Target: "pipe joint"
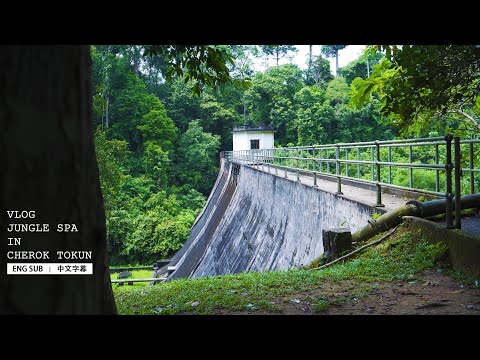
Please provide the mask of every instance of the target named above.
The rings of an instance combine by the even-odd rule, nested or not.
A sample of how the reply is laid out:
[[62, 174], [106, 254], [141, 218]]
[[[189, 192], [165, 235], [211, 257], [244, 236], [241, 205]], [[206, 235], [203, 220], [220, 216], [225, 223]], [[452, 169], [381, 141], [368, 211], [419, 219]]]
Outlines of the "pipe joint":
[[423, 203], [417, 200], [413, 199], [406, 202], [406, 205], [412, 205], [416, 207], [415, 215], [419, 217], [423, 217], [424, 209]]

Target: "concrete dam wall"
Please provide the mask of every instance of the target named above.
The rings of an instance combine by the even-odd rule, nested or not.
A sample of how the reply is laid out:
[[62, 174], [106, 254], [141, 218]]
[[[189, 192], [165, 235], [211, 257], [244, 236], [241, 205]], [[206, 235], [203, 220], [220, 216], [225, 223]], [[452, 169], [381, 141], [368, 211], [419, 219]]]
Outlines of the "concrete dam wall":
[[[370, 207], [304, 184], [260, 171], [246, 165], [223, 163], [214, 187], [206, 205], [194, 224], [190, 237], [185, 244], [172, 259], [169, 266], [176, 266], [175, 270], [168, 278], [199, 277], [253, 271], [277, 270], [301, 267], [323, 253], [322, 229], [345, 227], [354, 232], [367, 224], [372, 212]], [[167, 266], [158, 271], [157, 276], [167, 272]]]

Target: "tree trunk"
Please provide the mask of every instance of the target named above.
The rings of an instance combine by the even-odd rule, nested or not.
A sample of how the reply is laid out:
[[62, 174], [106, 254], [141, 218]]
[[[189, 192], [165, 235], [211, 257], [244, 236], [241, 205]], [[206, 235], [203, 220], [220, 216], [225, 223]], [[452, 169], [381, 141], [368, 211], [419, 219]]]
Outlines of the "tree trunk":
[[102, 111], [101, 126], [101, 130], [104, 131], [104, 126], [105, 110], [105, 106], [103, 102], [102, 103]]
[[309, 45], [309, 62], [308, 69], [309, 73], [310, 73], [312, 65], [312, 45]]
[[109, 94], [106, 94], [106, 116], [105, 114], [106, 118], [106, 128], [109, 128]]
[[338, 76], [338, 50], [336, 50], [335, 53], [336, 65], [335, 72], [335, 76]]
[[322, 230], [322, 234], [325, 257], [330, 258], [336, 258], [340, 256], [344, 253], [350, 251], [352, 248], [352, 234], [348, 229], [340, 228], [338, 229], [326, 229]]
[[[91, 79], [91, 63], [89, 46], [0, 46], [0, 135], [0, 217], [2, 225], [0, 231], [0, 314], [114, 314], [116, 310], [108, 272], [108, 260], [106, 252], [106, 238], [105, 217], [93, 139]], [[93, 262], [93, 275], [6, 275], [6, 262]], [[50, 232], [32, 232], [16, 234], [21, 237], [21, 244], [17, 246], [8, 246], [7, 238], [13, 236], [4, 224], [21, 223], [50, 223]], [[7, 251], [33, 251], [50, 250], [50, 260], [7, 260]], [[92, 251], [92, 260], [58, 260], [56, 251]], [[35, 219], [10, 219], [6, 210], [35, 210]], [[57, 232], [58, 223], [75, 224], [79, 232]]]
[[243, 96], [242, 99], [243, 107], [243, 111], [244, 125], [246, 125], [246, 111], [245, 96]]

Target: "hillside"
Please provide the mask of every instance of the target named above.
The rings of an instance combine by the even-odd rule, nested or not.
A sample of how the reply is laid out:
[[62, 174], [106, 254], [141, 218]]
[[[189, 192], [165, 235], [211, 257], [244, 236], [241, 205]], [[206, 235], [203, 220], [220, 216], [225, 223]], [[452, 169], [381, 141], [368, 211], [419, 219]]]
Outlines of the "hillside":
[[113, 287], [119, 314], [207, 314], [211, 315], [224, 314], [474, 314], [480, 314], [480, 285], [478, 281], [467, 277], [452, 269], [445, 261], [445, 249], [422, 241], [418, 233], [406, 232], [401, 225], [392, 236], [378, 245], [365, 250], [361, 255], [346, 262], [320, 270], [294, 270], [258, 273], [256, 272], [203, 278], [177, 280], [153, 286], [133, 286]]

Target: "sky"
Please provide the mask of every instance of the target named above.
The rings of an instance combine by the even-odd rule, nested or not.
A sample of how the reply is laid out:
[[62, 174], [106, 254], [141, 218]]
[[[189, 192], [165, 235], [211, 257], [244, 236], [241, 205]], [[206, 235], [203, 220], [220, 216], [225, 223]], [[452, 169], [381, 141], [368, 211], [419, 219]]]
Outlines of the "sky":
[[[365, 45], [349, 45], [344, 49], [339, 51], [339, 67], [342, 67], [346, 65], [350, 62], [357, 59], [361, 55], [362, 51], [365, 47]], [[297, 65], [302, 69], [307, 69], [307, 61], [309, 53], [309, 45], [294, 45], [299, 50], [295, 56], [292, 60], [293, 63]], [[320, 54], [320, 49], [322, 45], [313, 45], [312, 50], [312, 54], [316, 55]], [[335, 70], [335, 58], [329, 58], [332, 75]], [[260, 62], [255, 64], [257, 71], [261, 70], [262, 72], [266, 67]], [[286, 59], [282, 59], [278, 62], [281, 64], [290, 62]], [[275, 61], [271, 59], [270, 66], [275, 66]]]

